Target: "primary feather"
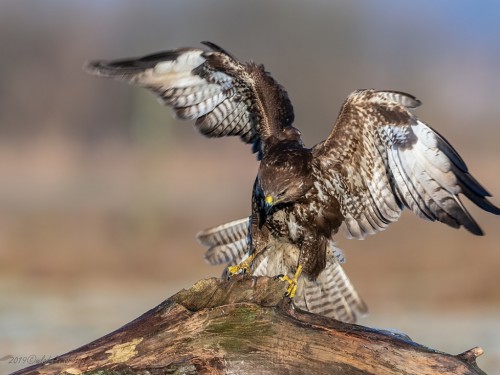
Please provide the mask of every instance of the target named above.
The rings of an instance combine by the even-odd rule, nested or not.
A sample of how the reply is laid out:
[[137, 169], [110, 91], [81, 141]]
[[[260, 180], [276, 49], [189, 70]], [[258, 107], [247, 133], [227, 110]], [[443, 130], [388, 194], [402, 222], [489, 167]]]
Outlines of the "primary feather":
[[239, 136], [244, 142], [253, 144], [253, 151], [260, 154], [262, 150], [262, 143], [272, 136], [278, 134], [285, 127], [290, 126], [294, 118], [293, 108], [286, 92], [264, 69], [262, 65], [240, 62], [221, 48], [210, 42], [203, 42], [211, 49], [183, 48], [154, 54], [139, 58], [110, 61], [100, 60], [87, 62], [84, 69], [91, 74], [115, 79], [145, 87], [153, 91], [163, 103], [171, 107], [178, 118], [190, 120], [196, 120], [195, 125], [200, 132], [208, 137]]

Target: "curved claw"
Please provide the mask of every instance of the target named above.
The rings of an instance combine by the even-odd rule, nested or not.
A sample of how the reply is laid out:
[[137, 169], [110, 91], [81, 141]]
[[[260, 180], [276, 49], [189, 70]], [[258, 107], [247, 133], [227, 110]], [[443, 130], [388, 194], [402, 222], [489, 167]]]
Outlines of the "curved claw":
[[249, 269], [249, 265], [244, 262], [240, 263], [240, 264], [228, 267], [228, 273], [232, 276], [240, 272], [241, 270], [243, 274], [244, 274], [250, 271]]
[[230, 277], [242, 271], [243, 274], [250, 273], [251, 270], [250, 267], [252, 261], [255, 256], [255, 253], [248, 257], [243, 261], [237, 265], [231, 266], [230, 265], [227, 269]]
[[285, 275], [281, 277], [280, 280], [285, 281], [289, 283], [289, 286], [285, 294], [285, 296], [287, 296], [293, 299], [295, 295], [297, 287], [297, 280], [293, 280], [296, 278], [291, 279], [286, 275]]
[[293, 278], [291, 279], [286, 275], [281, 276], [279, 280], [285, 281], [289, 283], [289, 286], [285, 294], [285, 296], [287, 296], [292, 299], [293, 299], [296, 293], [298, 283], [298, 279], [302, 271], [302, 265], [299, 264], [299, 265]]

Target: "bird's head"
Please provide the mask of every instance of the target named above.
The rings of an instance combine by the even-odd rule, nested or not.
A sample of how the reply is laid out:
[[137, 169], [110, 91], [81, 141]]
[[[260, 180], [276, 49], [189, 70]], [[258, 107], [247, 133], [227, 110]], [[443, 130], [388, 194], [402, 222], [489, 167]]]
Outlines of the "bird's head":
[[269, 211], [279, 205], [292, 204], [303, 199], [305, 195], [309, 190], [313, 183], [311, 162], [312, 158], [310, 151], [302, 148], [289, 150], [285, 149], [278, 152], [273, 152], [263, 158], [260, 165], [258, 175], [258, 184], [265, 203], [266, 210]]

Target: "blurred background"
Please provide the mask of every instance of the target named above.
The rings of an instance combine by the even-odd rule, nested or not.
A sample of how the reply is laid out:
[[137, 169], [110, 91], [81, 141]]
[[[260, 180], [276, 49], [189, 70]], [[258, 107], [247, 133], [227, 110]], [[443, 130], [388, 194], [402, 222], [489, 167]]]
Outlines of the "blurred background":
[[[81, 68], [86, 59], [131, 57], [184, 46], [198, 46], [203, 39], [218, 43], [241, 59], [260, 61], [287, 90], [295, 106], [296, 124], [303, 133], [306, 144], [312, 146], [326, 137], [345, 97], [356, 88], [396, 89], [414, 94], [425, 104], [416, 113], [440, 132], [458, 149], [475, 177], [495, 196], [492, 201], [500, 205], [500, 110], [498, 88], [500, 84], [500, 3], [492, 1], [459, 2], [341, 1], [269, 1], [191, 0], [139, 2], [131, 1], [4, 0], [0, 2], [0, 248], [0, 359], [0, 373], [10, 372], [44, 358], [55, 356], [87, 343], [123, 325], [199, 279], [219, 275], [222, 269], [208, 266], [194, 237], [198, 230], [245, 216], [250, 212], [250, 192], [258, 164], [248, 148], [235, 139], [207, 140], [195, 132], [189, 122], [179, 122], [147, 92], [127, 85], [86, 75]], [[348, 274], [370, 307], [370, 315], [359, 324], [400, 330], [423, 344], [455, 355], [480, 344], [486, 351], [477, 363], [491, 375], [500, 369], [500, 219], [465, 202], [486, 233], [484, 238], [418, 219], [408, 212], [386, 231], [362, 241], [337, 239], [346, 254]], [[20, 357], [15, 364], [4, 356]]]

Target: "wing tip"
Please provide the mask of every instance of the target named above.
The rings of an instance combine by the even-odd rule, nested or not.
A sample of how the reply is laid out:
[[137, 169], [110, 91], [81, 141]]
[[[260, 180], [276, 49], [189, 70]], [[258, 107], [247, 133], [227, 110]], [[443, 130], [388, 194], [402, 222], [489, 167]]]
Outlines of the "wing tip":
[[413, 109], [418, 107], [422, 105], [422, 102], [413, 95], [405, 92], [394, 90], [374, 90], [375, 93], [383, 95], [384, 99], [395, 102], [402, 105], [407, 108]]
[[84, 63], [83, 70], [90, 74], [98, 76], [109, 77], [130, 76], [138, 74], [148, 69], [154, 68], [160, 63], [165, 62], [174, 61], [184, 54], [189, 53], [201, 54], [204, 51], [194, 48], [184, 47], [177, 49], [159, 52], [139, 57], [132, 57], [114, 60], [89, 60]]
[[474, 235], [479, 236], [484, 236], [485, 234], [483, 230], [478, 226], [477, 226], [473, 228], [468, 228], [467, 226], [467, 230]]
[[126, 67], [119, 65], [120, 61], [94, 60], [89, 60], [84, 62], [82, 69], [88, 74], [100, 77], [115, 78], [128, 76], [134, 74], [138, 72], [138, 68]]
[[[478, 236], [483, 236], [486, 234], [484, 232], [464, 206], [460, 199], [456, 196], [456, 201], [461, 212], [461, 217], [457, 218], [459, 225], [456, 227], [462, 226], [468, 231], [472, 234]], [[464, 194], [473, 203], [485, 211], [496, 215], [500, 215], [500, 209], [487, 200], [486, 198], [482, 197], [479, 198], [474, 195]]]
[[465, 219], [460, 221], [461, 226], [462, 226], [468, 231], [472, 234], [478, 236], [484, 236], [485, 233], [477, 223], [467, 211], [465, 211], [466, 218]]
[[210, 41], [208, 41], [204, 40], [206, 41], [201, 41], [200, 43], [208, 47], [213, 51], [221, 53], [230, 57], [231, 59], [236, 60], [235, 56], [230, 53], [229, 52], [218, 45]]
[[99, 76], [106, 75], [104, 74], [106, 70], [104, 67], [105, 67], [105, 62], [101, 60], [88, 60], [86, 61], [85, 61], [82, 67], [83, 71], [84, 71], [89, 74]]
[[[496, 206], [485, 198], [481, 199], [482, 204], [478, 206], [487, 212], [488, 212], [494, 215], [500, 215], [500, 208]], [[484, 232], [478, 224], [473, 220], [472, 221], [472, 225], [465, 225], [464, 223], [464, 226], [468, 231], [477, 236], [484, 236]], [[473, 201], [476, 205], [477, 205], [477, 202]]]

